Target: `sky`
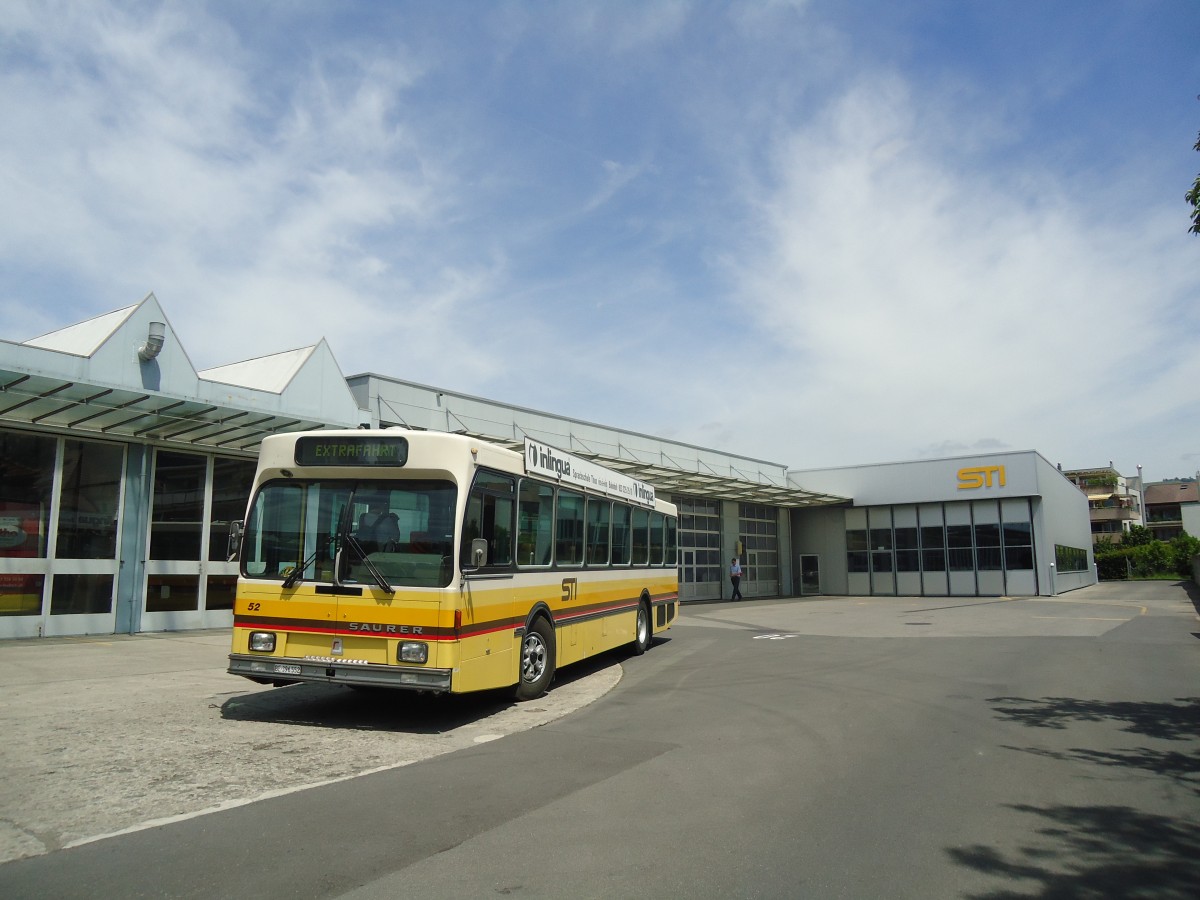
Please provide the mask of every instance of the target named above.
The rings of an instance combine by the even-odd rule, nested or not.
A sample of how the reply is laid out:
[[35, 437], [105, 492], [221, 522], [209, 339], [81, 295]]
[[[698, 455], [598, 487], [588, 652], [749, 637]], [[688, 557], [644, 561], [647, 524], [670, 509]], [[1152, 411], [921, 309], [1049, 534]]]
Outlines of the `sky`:
[[1107, 465], [1157, 481], [1200, 471], [1200, 245], [1183, 198], [1200, 169], [1200, 2], [1079, 0], [759, 0], [755, 2], [462, 0], [371, 2], [3, 2], [0, 19], [0, 339], [20, 342], [137, 302], [153, 291], [197, 370], [328, 341], [345, 375], [370, 372], [777, 463], [798, 469], [1033, 449], [1067, 469]]

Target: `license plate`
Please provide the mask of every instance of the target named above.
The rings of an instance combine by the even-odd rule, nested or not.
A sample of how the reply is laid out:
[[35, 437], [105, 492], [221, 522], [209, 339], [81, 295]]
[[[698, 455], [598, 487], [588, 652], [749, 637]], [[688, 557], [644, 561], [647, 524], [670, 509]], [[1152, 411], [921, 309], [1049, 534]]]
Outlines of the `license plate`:
[[302, 672], [301, 666], [297, 665], [283, 664], [275, 664], [274, 671], [279, 674], [294, 675], [300, 675]]

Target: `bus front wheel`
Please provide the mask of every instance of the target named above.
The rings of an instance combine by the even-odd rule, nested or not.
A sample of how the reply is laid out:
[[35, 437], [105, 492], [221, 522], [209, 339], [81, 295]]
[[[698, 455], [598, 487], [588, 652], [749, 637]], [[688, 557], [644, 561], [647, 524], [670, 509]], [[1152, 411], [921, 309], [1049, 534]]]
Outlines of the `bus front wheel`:
[[515, 694], [518, 701], [534, 699], [544, 694], [553, 678], [555, 670], [553, 629], [545, 619], [539, 617], [533, 621], [527, 629], [522, 643], [519, 678]]

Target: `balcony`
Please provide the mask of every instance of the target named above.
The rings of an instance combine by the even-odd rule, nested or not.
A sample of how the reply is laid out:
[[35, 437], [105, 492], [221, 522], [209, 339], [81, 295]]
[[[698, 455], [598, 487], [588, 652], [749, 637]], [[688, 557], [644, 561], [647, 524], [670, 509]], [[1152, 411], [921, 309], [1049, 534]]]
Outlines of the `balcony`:
[[1135, 498], [1125, 495], [1110, 492], [1102, 495], [1092, 494], [1088, 498], [1091, 521], [1127, 521], [1139, 518], [1138, 504]]
[[1090, 510], [1090, 519], [1093, 521], [1130, 521], [1138, 518], [1137, 510], [1129, 507], [1115, 506], [1109, 507], [1092, 507]]
[[1147, 524], [1154, 525], [1182, 525], [1182, 512], [1179, 506], [1152, 509], [1148, 515]]

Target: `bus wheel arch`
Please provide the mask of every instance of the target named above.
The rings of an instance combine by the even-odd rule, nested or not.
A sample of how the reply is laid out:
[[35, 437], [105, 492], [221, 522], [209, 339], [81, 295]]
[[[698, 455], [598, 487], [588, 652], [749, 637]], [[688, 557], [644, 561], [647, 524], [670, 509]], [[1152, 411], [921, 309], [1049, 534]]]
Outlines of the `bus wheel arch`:
[[535, 699], [545, 693], [554, 677], [556, 669], [556, 649], [555, 632], [548, 609], [540, 606], [532, 612], [527, 620], [521, 643], [515, 698], [519, 701]]
[[642, 655], [650, 648], [653, 638], [652, 606], [648, 592], [644, 591], [639, 599], [635, 623], [635, 636], [631, 646], [635, 655]]

